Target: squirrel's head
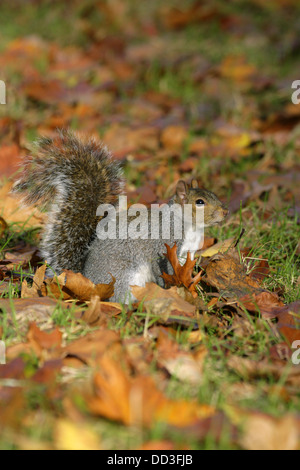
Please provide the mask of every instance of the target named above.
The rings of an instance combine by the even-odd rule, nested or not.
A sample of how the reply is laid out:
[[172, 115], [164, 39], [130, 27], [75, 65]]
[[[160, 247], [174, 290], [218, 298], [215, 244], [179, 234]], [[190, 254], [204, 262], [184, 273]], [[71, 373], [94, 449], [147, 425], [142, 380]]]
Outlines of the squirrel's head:
[[215, 194], [207, 190], [199, 188], [197, 180], [193, 179], [189, 187], [185, 182], [181, 180], [177, 183], [176, 192], [174, 199], [174, 202], [182, 205], [187, 204], [192, 204], [192, 213], [194, 219], [197, 215], [197, 211], [204, 211], [204, 225], [209, 226], [217, 224], [223, 221], [229, 212]]

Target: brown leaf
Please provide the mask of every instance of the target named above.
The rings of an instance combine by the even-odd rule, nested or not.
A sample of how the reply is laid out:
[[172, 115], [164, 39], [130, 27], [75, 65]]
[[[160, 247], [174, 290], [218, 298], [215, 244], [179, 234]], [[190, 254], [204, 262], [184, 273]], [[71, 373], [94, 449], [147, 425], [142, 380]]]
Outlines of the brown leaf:
[[154, 357], [153, 344], [151, 339], [143, 337], [131, 337], [123, 339], [123, 344], [125, 348], [126, 354], [126, 359], [132, 369], [137, 374], [142, 374], [146, 375], [149, 371], [149, 366], [153, 363]]
[[44, 331], [40, 330], [35, 323], [32, 323], [29, 328], [28, 332], [27, 337], [30, 343], [36, 345], [39, 349], [53, 350], [61, 347], [62, 335], [61, 331], [57, 328], [49, 333]]
[[299, 382], [300, 378], [300, 371], [298, 366], [288, 365], [285, 360], [278, 359], [274, 359], [271, 361], [267, 358], [257, 361], [243, 357], [232, 355], [228, 360], [227, 364], [229, 368], [235, 370], [244, 380], [249, 381], [259, 378], [266, 378], [270, 380], [272, 376], [276, 382], [280, 382], [284, 376], [285, 383], [292, 383]]
[[180, 29], [194, 23], [207, 21], [211, 19], [216, 19], [220, 14], [216, 8], [208, 5], [200, 1], [194, 1], [189, 7], [185, 8], [172, 7], [162, 12], [162, 15], [165, 26], [170, 29]]
[[251, 311], [258, 312], [267, 317], [272, 317], [274, 309], [284, 305], [275, 293], [269, 292], [261, 288], [258, 282], [247, 275], [246, 268], [240, 261], [236, 251], [233, 249], [224, 254], [218, 254], [212, 257], [206, 268], [206, 274], [202, 279], [207, 283], [217, 288], [225, 299], [238, 302], [239, 305]]
[[45, 319], [46, 318], [48, 319], [51, 314], [58, 304], [58, 302], [52, 299], [45, 297], [34, 297], [36, 298], [22, 299], [14, 299], [11, 301], [7, 299], [0, 298], [0, 309], [5, 310], [11, 316], [14, 312], [18, 317], [21, 316], [26, 317], [30, 319], [32, 314], [35, 312], [37, 318]]
[[[259, 292], [257, 293], [254, 289], [253, 292], [242, 297], [240, 297], [238, 303], [245, 308], [250, 311], [259, 312], [266, 318], [274, 318], [274, 309], [284, 306], [283, 302], [279, 299], [277, 294], [265, 291]], [[253, 288], [256, 289], [256, 287]]]
[[47, 393], [49, 396], [53, 393], [55, 393], [56, 383], [57, 378], [61, 371], [64, 362], [60, 359], [51, 359], [53, 360], [46, 361], [41, 368], [38, 369], [31, 379], [35, 382], [38, 383], [47, 385]]
[[95, 365], [95, 361], [102, 357], [106, 353], [114, 355], [119, 359], [122, 353], [120, 339], [119, 335], [112, 330], [100, 329], [74, 341], [73, 341], [63, 349], [63, 354], [65, 358], [65, 363], [68, 364], [69, 359], [76, 358], [79, 366], [86, 364]]
[[18, 170], [18, 166], [21, 162], [20, 149], [15, 143], [10, 145], [4, 145], [0, 147], [0, 175], [10, 176]]
[[[23, 419], [23, 415], [26, 404], [26, 400], [23, 391], [19, 388], [12, 388], [4, 390], [2, 387], [0, 390], [0, 415], [1, 425], [2, 429], [8, 428], [12, 429], [15, 427], [19, 429]], [[1, 366], [1, 368], [5, 366]]]
[[94, 376], [94, 394], [87, 397], [87, 404], [90, 411], [97, 416], [103, 416], [109, 419], [120, 421], [127, 425], [143, 425], [148, 427], [157, 422], [164, 422], [174, 426], [183, 427], [194, 424], [201, 417], [205, 417], [213, 415], [215, 411], [213, 407], [183, 400], [173, 401], [166, 398], [161, 391], [159, 391], [152, 379], [148, 376], [141, 376], [133, 378], [129, 377], [118, 363], [107, 358], [105, 358], [99, 362], [100, 371]]
[[115, 279], [112, 275], [112, 282], [109, 284], [99, 284], [95, 285], [92, 281], [85, 277], [80, 273], [75, 273], [66, 269], [61, 275], [48, 282], [46, 288], [49, 295], [53, 295], [57, 298], [60, 298], [62, 294], [64, 299], [73, 299], [75, 298], [82, 301], [89, 301], [92, 297], [97, 296], [102, 300], [106, 300], [113, 296], [114, 292], [114, 287]]
[[186, 141], [188, 136], [188, 132], [185, 127], [181, 126], [176, 126], [172, 125], [174, 126], [169, 126], [165, 128], [162, 132], [161, 136], [161, 140], [163, 147], [172, 150], [179, 151], [183, 149], [184, 142]]
[[85, 310], [83, 314], [80, 318], [87, 323], [93, 327], [98, 326], [107, 325], [108, 321], [113, 317], [119, 315], [122, 311], [121, 305], [117, 303], [109, 302], [101, 302], [99, 296], [92, 296], [89, 307]]
[[44, 281], [47, 266], [45, 263], [44, 265], [37, 269], [34, 276], [32, 286], [30, 287], [29, 288], [26, 280], [23, 281], [22, 285], [21, 298], [24, 299], [33, 297], [42, 296], [42, 288]]
[[3, 186], [0, 190], [0, 210], [3, 218], [9, 223], [16, 222], [20, 222], [24, 224], [24, 226], [40, 226], [45, 219], [45, 214], [43, 214], [36, 208], [32, 208], [24, 207], [21, 202], [16, 196], [12, 196], [10, 192], [14, 183], [9, 182]]
[[[166, 450], [170, 451], [173, 450], [178, 449], [177, 445], [171, 441], [164, 440], [158, 441], [160, 440], [150, 440], [152, 441], [148, 441], [141, 446], [139, 450], [159, 450], [161, 451]], [[184, 446], [184, 450], [187, 450], [186, 446], [185, 448]]]
[[[52, 324], [51, 316], [60, 303], [48, 297], [34, 297], [36, 298], [22, 299], [0, 299], [0, 309], [5, 311], [7, 314], [8, 325], [13, 326], [17, 323], [19, 333], [27, 333], [29, 323], [34, 322], [42, 327], [46, 324], [47, 325]], [[22, 344], [15, 344], [7, 349], [8, 358], [15, 358], [23, 348]], [[61, 307], [65, 310], [71, 308], [70, 304], [62, 303]]]
[[177, 342], [172, 338], [170, 336], [165, 328], [160, 327], [158, 340], [157, 341], [157, 356], [158, 364], [163, 367], [173, 376], [184, 382], [190, 383], [195, 385], [200, 384], [202, 380], [203, 366], [204, 361], [207, 351], [204, 345], [200, 355], [199, 349], [193, 354], [181, 350]]
[[0, 218], [0, 238], [1, 238], [6, 230], [7, 230], [8, 226], [5, 220], [1, 217]]
[[274, 312], [274, 316], [278, 319], [278, 324], [277, 322], [276, 328], [284, 338], [288, 345], [292, 345], [294, 341], [300, 340], [300, 300], [290, 304], [282, 307], [278, 309]]
[[146, 287], [141, 287], [137, 286], [131, 287], [131, 290], [136, 299], [141, 302], [142, 300], [147, 305], [147, 309], [149, 313], [162, 318], [162, 322], [172, 321], [172, 317], [182, 317], [183, 320], [188, 319], [196, 319], [196, 307], [184, 300], [178, 295], [177, 288], [173, 287], [169, 289], [164, 289], [154, 283], [146, 283]]
[[241, 82], [246, 81], [250, 79], [256, 75], [258, 71], [252, 64], [248, 64], [243, 57], [229, 56], [223, 60], [220, 66], [220, 71], [223, 76], [231, 79], [237, 82]]
[[25, 367], [25, 363], [23, 359], [21, 358], [17, 358], [13, 360], [7, 363], [8, 364], [1, 365], [0, 370], [0, 378], [3, 379], [8, 378], [12, 378], [20, 380], [25, 378], [25, 372], [24, 374]]
[[42, 331], [36, 324], [37, 323], [32, 322], [29, 326], [26, 343], [18, 343], [7, 348], [7, 357], [9, 360], [14, 359], [21, 355], [25, 353], [30, 355], [35, 354], [40, 360], [45, 361], [60, 358], [61, 354], [61, 350], [62, 334], [57, 328], [49, 332]]
[[173, 275], [163, 273], [162, 276], [166, 284], [166, 286], [170, 286], [174, 285], [179, 287], [182, 286], [186, 287], [192, 294], [195, 299], [199, 295], [195, 287], [200, 281], [202, 274], [201, 270], [195, 277], [192, 277], [193, 271], [197, 260], [191, 260], [190, 254], [188, 251], [186, 263], [182, 266], [179, 262], [177, 255], [177, 247], [176, 242], [171, 249], [166, 243], [165, 245], [167, 249], [167, 254], [163, 254], [170, 262], [174, 271]]
[[242, 438], [240, 440], [241, 445], [248, 450], [299, 450], [299, 435], [297, 418], [289, 414], [286, 415], [281, 418], [276, 418], [260, 413], [241, 413], [241, 419], [244, 429]]

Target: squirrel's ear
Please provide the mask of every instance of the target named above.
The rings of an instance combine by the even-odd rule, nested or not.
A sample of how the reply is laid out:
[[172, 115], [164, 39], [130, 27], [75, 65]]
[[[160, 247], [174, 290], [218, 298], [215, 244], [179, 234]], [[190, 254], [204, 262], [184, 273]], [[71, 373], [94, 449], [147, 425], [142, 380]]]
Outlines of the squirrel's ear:
[[182, 180], [181, 180], [177, 183], [176, 190], [176, 197], [179, 201], [180, 204], [185, 204], [187, 201], [187, 191], [188, 191], [186, 183]]
[[191, 184], [191, 188], [195, 189], [199, 188], [199, 185], [197, 180], [196, 179], [192, 179]]

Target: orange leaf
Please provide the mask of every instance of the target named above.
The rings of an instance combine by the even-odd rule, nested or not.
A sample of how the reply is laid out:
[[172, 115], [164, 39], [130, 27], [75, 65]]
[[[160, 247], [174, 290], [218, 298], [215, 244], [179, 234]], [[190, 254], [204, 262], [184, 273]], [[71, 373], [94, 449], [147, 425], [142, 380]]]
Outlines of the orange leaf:
[[192, 294], [195, 299], [198, 295], [195, 286], [199, 283], [202, 275], [201, 271], [194, 277], [192, 277], [193, 271], [197, 260], [191, 260], [190, 254], [188, 251], [186, 263], [182, 266], [179, 262], [177, 255], [177, 247], [176, 242], [171, 249], [166, 243], [167, 253], [163, 255], [169, 260], [172, 266], [174, 271], [173, 275], [163, 273], [162, 276], [167, 286], [175, 285], [179, 287], [182, 286], [186, 287]]

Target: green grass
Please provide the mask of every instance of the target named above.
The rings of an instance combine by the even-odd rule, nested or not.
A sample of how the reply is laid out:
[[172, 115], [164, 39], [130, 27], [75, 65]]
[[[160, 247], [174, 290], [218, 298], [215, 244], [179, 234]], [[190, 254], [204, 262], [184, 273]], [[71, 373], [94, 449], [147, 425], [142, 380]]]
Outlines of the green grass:
[[[288, 207], [283, 210], [274, 211], [268, 221], [263, 218], [265, 212], [263, 208], [258, 208], [254, 203], [252, 203], [240, 212], [240, 223], [233, 224], [229, 223], [217, 228], [210, 229], [210, 233], [221, 240], [229, 238], [238, 238], [242, 228], [244, 228], [245, 232], [240, 243], [241, 246], [250, 248], [251, 250], [247, 257], [246, 262], [250, 271], [256, 259], [264, 259], [268, 260], [271, 272], [264, 282], [264, 286], [268, 289], [273, 290], [280, 290], [282, 296], [286, 303], [294, 302], [300, 298], [300, 286], [298, 281], [300, 274], [300, 263], [299, 256], [296, 251], [299, 242], [300, 230], [297, 216], [292, 217], [288, 215]], [[242, 215], [247, 212], [246, 218]]]
[[76, 41], [79, 46], [85, 42], [84, 35], [78, 34], [78, 30], [70, 27], [70, 19], [74, 22], [78, 21], [80, 17], [80, 6], [78, 1], [76, 8], [72, 11], [71, 18], [69, 17], [70, 9], [67, 3], [55, 1], [45, 0], [42, 2], [28, 3], [22, 6], [21, 15], [20, 8], [18, 4], [13, 5], [8, 1], [4, 0], [1, 6], [1, 21], [0, 19], [1, 31], [0, 38], [2, 39], [0, 43], [0, 50], [10, 41], [19, 37], [35, 35], [43, 39], [53, 41], [57, 41], [67, 44]]

